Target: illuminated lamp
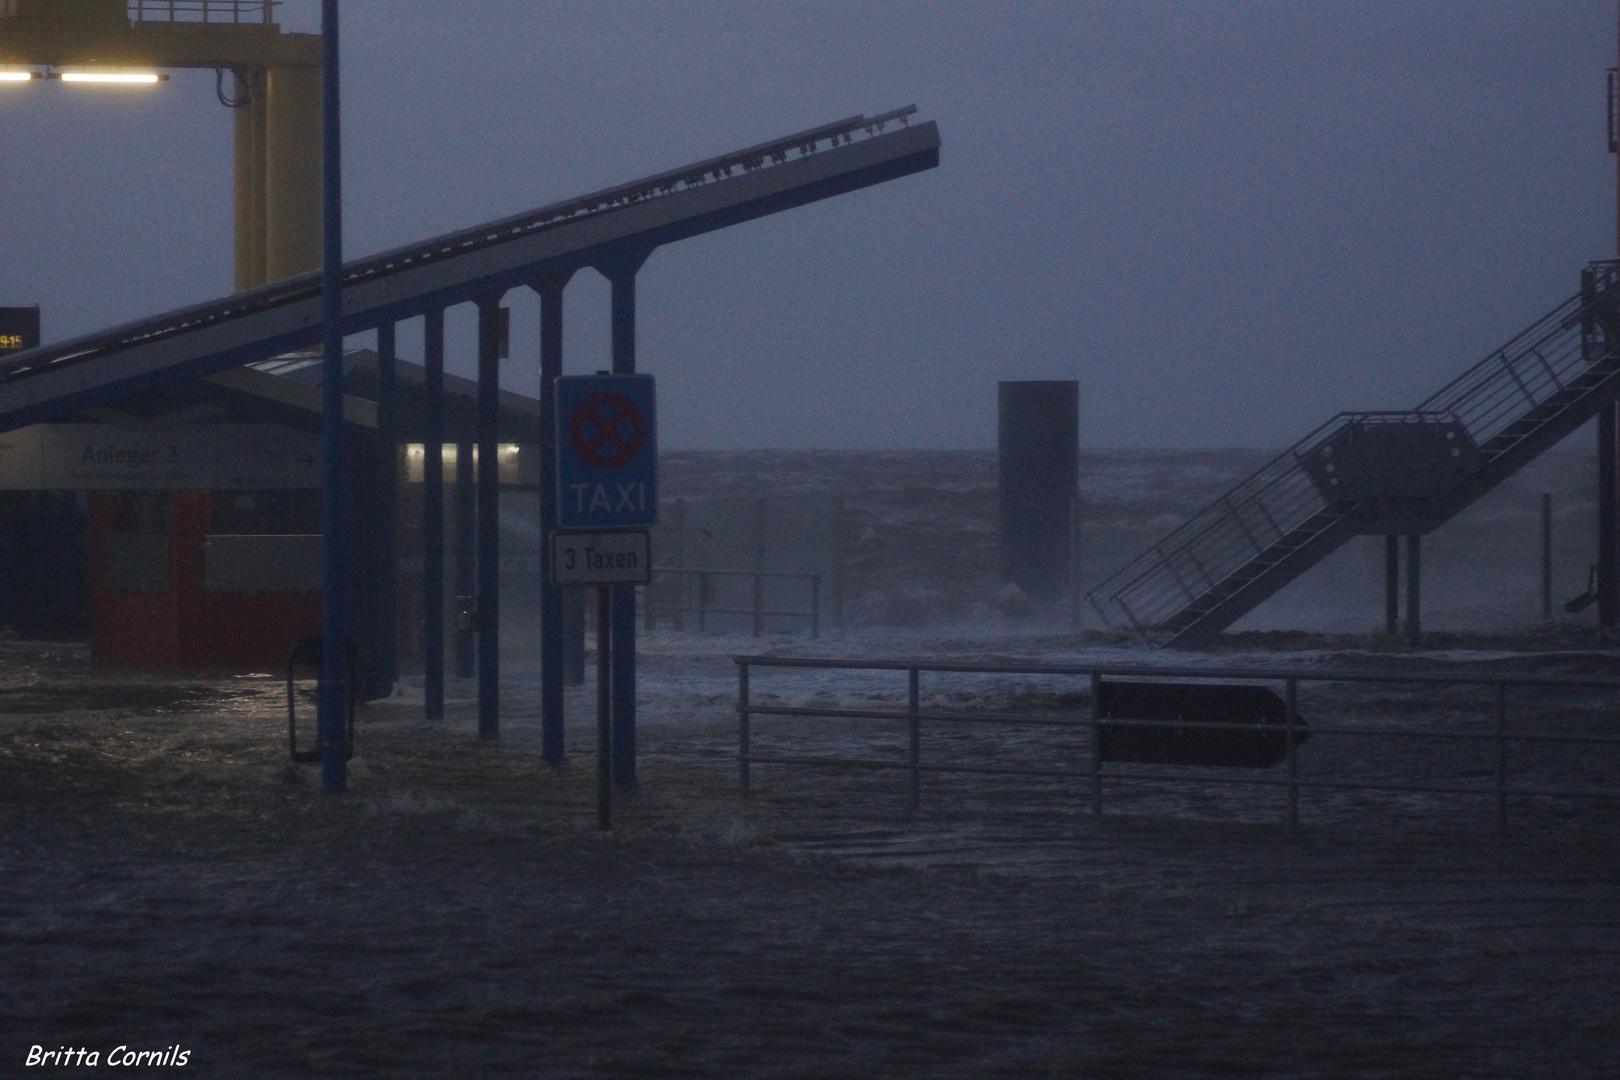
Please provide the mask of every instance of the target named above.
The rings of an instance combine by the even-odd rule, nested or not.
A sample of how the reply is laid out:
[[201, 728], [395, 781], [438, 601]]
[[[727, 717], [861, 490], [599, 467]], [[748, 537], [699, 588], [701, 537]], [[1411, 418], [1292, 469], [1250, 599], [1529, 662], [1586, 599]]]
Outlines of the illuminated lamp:
[[55, 73], [47, 77], [65, 82], [101, 84], [129, 84], [146, 85], [170, 80], [167, 74], [147, 72], [116, 72], [80, 71]]

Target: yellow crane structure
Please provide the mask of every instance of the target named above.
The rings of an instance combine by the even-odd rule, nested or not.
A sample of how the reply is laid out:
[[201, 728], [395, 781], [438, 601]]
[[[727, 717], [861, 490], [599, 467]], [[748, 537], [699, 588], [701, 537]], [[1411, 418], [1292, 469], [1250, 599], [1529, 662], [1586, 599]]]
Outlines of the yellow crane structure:
[[220, 102], [234, 110], [234, 177], [235, 289], [241, 290], [315, 269], [320, 266], [321, 147], [320, 136], [322, 36], [283, 32], [273, 17], [278, 0], [0, 0], [0, 65], [17, 79], [67, 79], [162, 69], [215, 69]]

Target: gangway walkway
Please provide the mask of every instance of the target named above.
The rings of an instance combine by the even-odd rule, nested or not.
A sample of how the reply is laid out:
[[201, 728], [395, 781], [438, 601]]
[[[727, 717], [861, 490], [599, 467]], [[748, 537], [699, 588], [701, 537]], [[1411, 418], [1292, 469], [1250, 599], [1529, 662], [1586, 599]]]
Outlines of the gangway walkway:
[[1153, 644], [1196, 649], [1356, 535], [1425, 534], [1443, 524], [1620, 397], [1620, 261], [1592, 263], [1583, 273], [1582, 289], [1411, 411], [1341, 413], [1316, 429], [1092, 590], [1086, 599], [1109, 626], [1131, 629]]
[[[655, 247], [936, 167], [940, 142], [935, 122], [910, 124], [915, 106], [871, 117], [860, 115], [636, 181], [349, 263], [344, 269], [344, 334], [356, 333], [623, 258], [628, 251], [643, 257]], [[83, 337], [12, 355], [0, 368], [0, 432], [40, 422], [320, 343], [321, 273], [310, 273]]]

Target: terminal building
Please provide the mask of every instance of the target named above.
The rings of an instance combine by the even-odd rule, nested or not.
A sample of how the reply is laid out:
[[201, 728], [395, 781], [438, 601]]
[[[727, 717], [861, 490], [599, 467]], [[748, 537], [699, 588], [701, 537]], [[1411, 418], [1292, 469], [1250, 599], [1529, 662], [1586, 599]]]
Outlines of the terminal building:
[[[119, 404], [0, 434], [0, 623], [24, 633], [89, 638], [94, 666], [275, 670], [293, 643], [320, 631], [320, 364], [317, 358], [292, 355], [142, 394]], [[351, 633], [364, 655], [390, 651], [407, 659], [419, 656], [423, 368], [397, 360], [398, 439], [385, 447], [376, 434], [377, 355], [356, 350], [346, 355], [345, 441], [354, 511], [349, 517]], [[535, 499], [539, 402], [505, 390], [501, 393], [499, 473], [509, 517]], [[473, 451], [476, 383], [445, 375], [444, 440], [446, 491], [469, 490], [477, 465]], [[375, 553], [381, 528], [392, 528], [399, 557], [394, 582], [396, 619], [377, 604]], [[456, 568], [446, 579], [450, 593], [471, 579], [471, 542], [451, 545]], [[526, 559], [519, 529], [502, 562], [538, 575], [538, 550]], [[379, 511], [379, 487], [394, 486], [392, 524]], [[471, 500], [448, 499], [452, 537], [466, 533], [456, 512]]]

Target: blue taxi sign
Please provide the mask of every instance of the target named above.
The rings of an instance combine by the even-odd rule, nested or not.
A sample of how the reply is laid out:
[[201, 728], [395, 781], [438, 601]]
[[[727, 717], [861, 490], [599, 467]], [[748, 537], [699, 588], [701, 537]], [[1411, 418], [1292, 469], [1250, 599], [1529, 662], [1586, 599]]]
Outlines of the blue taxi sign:
[[656, 472], [655, 382], [652, 375], [564, 376], [556, 380], [558, 488], [558, 526], [563, 529], [644, 529], [657, 523]]

